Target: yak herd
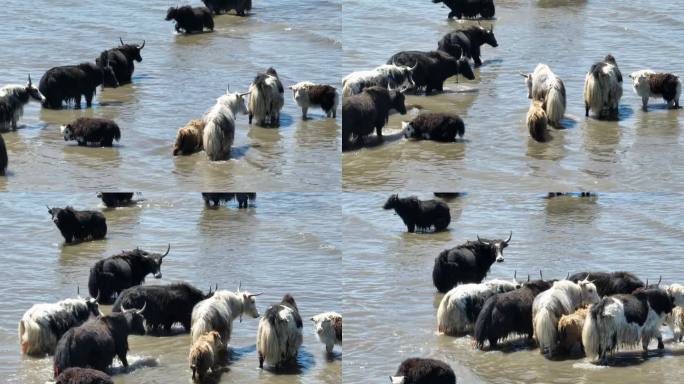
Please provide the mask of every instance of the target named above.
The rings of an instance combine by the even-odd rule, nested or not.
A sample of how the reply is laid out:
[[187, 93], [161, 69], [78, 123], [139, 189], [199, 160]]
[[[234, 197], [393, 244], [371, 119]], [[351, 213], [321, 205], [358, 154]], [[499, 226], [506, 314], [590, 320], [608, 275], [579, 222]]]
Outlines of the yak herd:
[[[236, 291], [220, 290], [216, 287], [205, 292], [186, 282], [178, 282], [166, 285], [143, 285], [148, 274], [159, 280], [162, 276], [162, 263], [171, 251], [170, 243], [164, 252], [155, 253], [138, 248], [123, 251], [95, 262], [90, 269], [88, 280], [89, 298], [78, 297], [65, 299], [55, 303], [36, 303], [24, 313], [17, 327], [21, 354], [38, 357], [54, 355], [53, 373], [57, 384], [107, 384], [113, 382], [108, 372], [115, 356], [127, 369], [128, 335], [173, 335], [172, 327], [178, 323], [184, 332], [192, 335], [188, 361], [193, 380], [203, 381], [210, 372], [216, 377], [229, 358], [229, 346], [234, 320], [244, 316], [252, 318], [261, 317], [255, 299], [262, 293], [250, 293], [238, 287]], [[256, 339], [257, 358], [260, 369], [267, 364], [277, 372], [294, 364], [303, 341], [303, 321], [293, 295], [285, 294], [281, 302], [268, 307], [259, 321]], [[61, 208], [48, 208], [51, 217], [68, 244], [105, 238], [107, 233], [106, 217], [100, 211], [78, 211], [71, 207]], [[342, 316], [336, 312], [324, 312], [311, 317], [314, 332], [329, 354], [333, 353], [333, 346], [342, 344]], [[237, 200], [239, 208], [247, 208], [256, 198], [256, 193], [236, 192], [210, 192], [201, 194], [207, 208], [212, 209], [223, 202]], [[135, 194], [103, 192], [98, 194], [106, 208], [123, 207], [136, 204]], [[102, 314], [100, 305], [112, 305], [110, 314]]]
[[[592, 363], [603, 364], [621, 348], [641, 346], [646, 354], [651, 340], [657, 340], [657, 349], [665, 349], [660, 327], [666, 324], [672, 329], [675, 342], [681, 341], [684, 333], [684, 285], [676, 284], [667, 285], [645, 283], [632, 273], [623, 271], [611, 272], [583, 271], [568, 275], [563, 279], [545, 279], [541, 270], [538, 280], [519, 281], [515, 272], [512, 280], [485, 280], [493, 264], [504, 262], [503, 250], [512, 241], [512, 231], [506, 240], [477, 238], [441, 252], [435, 259], [432, 275], [433, 283], [438, 292], [443, 294], [437, 312], [437, 330], [441, 335], [457, 337], [470, 336], [476, 348], [482, 350], [496, 350], [522, 337], [531, 346], [537, 346], [544, 356], [551, 359], [574, 359], [586, 356]], [[445, 229], [450, 217], [447, 203], [440, 200], [420, 200], [416, 197], [401, 198], [392, 194], [385, 205], [385, 209], [394, 209], [408, 227], [409, 232], [413, 232], [416, 225], [422, 232], [437, 232]], [[392, 383], [455, 383], [454, 371], [444, 362], [430, 359], [410, 358], [401, 364], [395, 375], [390, 377]], [[446, 200], [450, 194], [434, 193]]]

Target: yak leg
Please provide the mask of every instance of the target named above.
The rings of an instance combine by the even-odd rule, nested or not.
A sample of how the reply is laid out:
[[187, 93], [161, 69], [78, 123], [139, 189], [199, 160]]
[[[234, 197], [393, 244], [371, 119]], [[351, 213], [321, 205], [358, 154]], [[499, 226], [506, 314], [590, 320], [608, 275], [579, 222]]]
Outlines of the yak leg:
[[308, 108], [306, 107], [302, 107], [302, 118], [303, 120], [307, 120], [307, 112]]
[[482, 65], [482, 63], [480, 57], [480, 47], [475, 47], [473, 52], [472, 57], [474, 61], [475, 67], [478, 67]]
[[79, 95], [75, 97], [74, 101], [75, 103], [75, 107], [76, 109], [80, 109], [81, 107], [81, 97], [82, 97], [79, 93]]
[[329, 355], [330, 354], [333, 352], [334, 344], [326, 344], [326, 351]]
[[117, 355], [121, 362], [124, 368], [128, 368], [128, 364], [126, 353], [125, 351], [121, 353], [118, 353]]
[[415, 224], [413, 223], [409, 223], [408, 225], [407, 223], [407, 228], [409, 233], [414, 233], [415, 231]]
[[93, 93], [87, 93], [89, 94], [85, 94], [86, 103], [87, 107], [91, 107], [92, 105]]
[[251, 112], [248, 116], [248, 124], [251, 124], [252, 123], [253, 115]]
[[[642, 96], [642, 107], [644, 111], [647, 111], [647, 106], [649, 98], [648, 96], [644, 96], [643, 98]], [[669, 103], [668, 104], [669, 106]]]
[[589, 112], [590, 108], [588, 103], [585, 103], [585, 117], [588, 117], [589, 116]]
[[257, 354], [260, 356], [258, 356], [259, 362], [259, 368], [262, 369], [263, 369], [263, 367], [264, 357], [262, 353]]

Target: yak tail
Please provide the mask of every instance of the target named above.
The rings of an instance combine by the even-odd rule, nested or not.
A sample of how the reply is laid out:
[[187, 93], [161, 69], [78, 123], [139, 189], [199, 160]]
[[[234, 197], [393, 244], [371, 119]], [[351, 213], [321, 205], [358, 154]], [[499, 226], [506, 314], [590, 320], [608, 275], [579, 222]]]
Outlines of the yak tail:
[[485, 303], [478, 316], [474, 328], [474, 338], [478, 349], [483, 349], [485, 340], [489, 339], [489, 335], [493, 332], [492, 325], [493, 314], [495, 307], [495, 300], [487, 300]]
[[28, 317], [24, 317], [19, 323], [18, 330], [22, 354], [37, 356], [36, 355], [52, 354], [58, 341], [56, 336], [49, 327], [42, 327], [35, 321]]
[[203, 134], [203, 146], [208, 157], [212, 161], [224, 160], [230, 156], [230, 149], [233, 143], [234, 137], [234, 123], [220, 112], [218, 114], [207, 119], [207, 122]]
[[602, 355], [599, 325], [600, 323], [598, 317], [602, 316], [599, 311], [591, 310], [587, 315], [582, 331], [582, 342], [586, 356], [591, 362], [596, 360]]
[[284, 335], [287, 331], [284, 329], [278, 329], [283, 327], [283, 323], [276, 321], [272, 323], [268, 318], [262, 318], [259, 325], [256, 344], [258, 353], [264, 357], [265, 361], [274, 366], [277, 366], [281, 361], [285, 346], [281, 347], [281, 341], [279, 335]]
[[594, 111], [595, 113], [600, 115], [604, 106], [604, 101], [606, 98], [603, 93], [609, 91], [603, 88], [601, 79], [596, 76], [593, 71], [586, 75], [584, 89], [584, 99], [586, 107]]
[[566, 107], [565, 93], [563, 84], [559, 79], [559, 84], [556, 84], [550, 88], [545, 101], [545, 109], [547, 116], [548, 122], [556, 128], [560, 128], [561, 126], [560, 122], [564, 115]]
[[466, 331], [467, 320], [457, 305], [453, 305], [449, 295], [446, 295], [441, 301], [439, 306], [437, 315], [438, 327], [439, 332], [452, 336], [456, 336]]
[[542, 354], [547, 354], [552, 355], [555, 350], [557, 338], [557, 328], [558, 320], [557, 316], [546, 308], [541, 308], [535, 315], [533, 319], [533, 325], [534, 337], [536, 340]]
[[212, 331], [213, 330], [208, 320], [200, 318], [196, 321], [192, 323], [191, 330], [191, 337], [193, 346], [197, 340], [203, 335]]
[[257, 124], [261, 124], [261, 123], [269, 113], [271, 102], [271, 96], [265, 86], [259, 86], [266, 84], [255, 83], [250, 86], [249, 92], [250, 91], [248, 99], [248, 109], [250, 114], [253, 115], [256, 120]]

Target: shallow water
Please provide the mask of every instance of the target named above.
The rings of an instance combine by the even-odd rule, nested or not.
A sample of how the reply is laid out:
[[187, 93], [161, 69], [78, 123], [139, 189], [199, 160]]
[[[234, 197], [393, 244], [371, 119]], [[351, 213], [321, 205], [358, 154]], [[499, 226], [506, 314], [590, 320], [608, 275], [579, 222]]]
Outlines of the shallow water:
[[[680, 191], [683, 185], [682, 162], [682, 110], [665, 110], [663, 100], [651, 99], [649, 112], [641, 111], [641, 100], [633, 93], [628, 73], [644, 68], [684, 74], [684, 52], [673, 37], [684, 33], [684, 12], [677, 2], [646, 0], [624, 2], [550, 1], [496, 1], [496, 20], [480, 22], [487, 27], [493, 25], [499, 45], [496, 49], [485, 45], [482, 50], [483, 67], [475, 70], [476, 80], [447, 79], [445, 93], [433, 96], [408, 96], [407, 103], [411, 108], [406, 116], [392, 115], [383, 133], [391, 137], [384, 145], [343, 154], [343, 189], [348, 190], [420, 190], [431, 189], [503, 191], [593, 190], [604, 191]], [[389, 3], [366, 0], [344, 1], [343, 26], [344, 74], [384, 64], [391, 55], [401, 50], [433, 50], [444, 34], [475, 21], [447, 21], [448, 9], [438, 5], [401, 0]], [[544, 145], [530, 139], [524, 118], [529, 105], [526, 88], [518, 72], [531, 72], [539, 62], [546, 63], [565, 83], [568, 101], [563, 131], [552, 130], [553, 140]], [[614, 54], [625, 79], [619, 122], [604, 122], [585, 118], [582, 93], [584, 76], [593, 63], [603, 58], [608, 53]], [[409, 120], [421, 110], [454, 112], [461, 115], [466, 124], [465, 143], [412, 142], [399, 137], [402, 120]]]
[[[164, 194], [144, 193], [146, 200], [133, 207], [104, 210], [109, 230], [105, 240], [65, 246], [58, 230], [52, 223], [44, 205], [72, 204], [81, 209], [99, 209], [99, 201], [91, 194], [60, 195], [54, 194], [5, 194], [0, 201], [0, 226], [4, 229], [0, 241], [0, 294], [4, 308], [0, 313], [0, 383], [42, 383], [52, 377], [52, 358], [21, 357], [16, 326], [23, 313], [35, 303], [56, 301], [76, 295], [77, 286], [86, 294], [89, 268], [99, 259], [137, 246], [155, 252], [162, 251], [171, 242], [171, 249], [162, 266], [163, 279], [156, 280], [149, 276], [146, 284], [166, 284], [176, 281], [186, 281], [204, 290], [217, 283], [220, 289], [235, 290], [241, 281], [243, 289], [265, 293], [257, 298], [258, 312], [263, 313], [269, 305], [277, 303], [287, 291], [294, 296], [304, 320], [304, 343], [299, 352], [297, 369], [284, 374], [276, 374], [269, 370], [259, 371], [255, 343], [258, 320], [244, 317], [241, 323], [235, 321], [231, 341], [232, 357], [227, 369], [220, 378], [221, 383], [340, 383], [342, 379], [341, 367], [342, 349], [336, 346], [333, 358], [326, 357], [325, 346], [316, 339], [309, 317], [325, 311], [341, 311], [341, 269], [341, 242], [339, 231], [340, 206], [324, 194], [297, 194], [259, 193], [254, 207], [238, 211], [235, 201], [218, 209], [205, 209], [200, 194]], [[191, 383], [191, 373], [187, 361], [191, 336], [181, 334], [169, 337], [129, 336], [131, 373], [123, 373], [120, 366], [114, 368], [116, 383]], [[105, 306], [103, 312], [109, 312], [111, 306]]]
[[[399, 217], [381, 207], [389, 195], [348, 193], [343, 198], [344, 267], [345, 285], [344, 307], [347, 337], [343, 366], [345, 383], [385, 382], [403, 359], [416, 356], [442, 359], [453, 367], [461, 383], [669, 383], [679, 382], [683, 372], [684, 343], [671, 343], [671, 333], [664, 329], [666, 348], [662, 353], [656, 352], [656, 342], [652, 343], [648, 359], [643, 359], [640, 352], [621, 353], [612, 366], [600, 368], [586, 363], [583, 359], [552, 361], [544, 359], [537, 349], [527, 349], [519, 342], [507, 346], [504, 351], [482, 352], [473, 348], [470, 337], [455, 338], [437, 334], [436, 313], [441, 297], [432, 284], [433, 259], [443, 250], [480, 237], [505, 239], [512, 230], [512, 240], [504, 252], [505, 261], [492, 266], [488, 278], [513, 278], [515, 271], [520, 280], [529, 274], [537, 278], [541, 268], [545, 279], [562, 278], [571, 273], [587, 270], [625, 270], [635, 272], [641, 279], [655, 282], [661, 274], [664, 283], [681, 282], [684, 278], [681, 271], [682, 235], [680, 208], [684, 195], [650, 194], [602, 194], [590, 198], [568, 197], [546, 199], [540, 194], [513, 194], [505, 195], [475, 192], [450, 201], [452, 221], [448, 231], [435, 234], [409, 234]], [[429, 194], [417, 194], [421, 199], [431, 198]]]
[[[113, 89], [98, 90], [93, 109], [42, 110], [37, 103], [28, 104], [17, 132], [3, 133], [10, 159], [8, 177], [0, 179], [0, 190], [17, 191], [37, 190], [117, 189], [162, 191], [171, 189], [187, 191], [232, 189], [238, 188], [262, 191], [302, 190], [307, 191], [326, 191], [331, 184], [339, 185], [341, 168], [339, 158], [339, 120], [326, 119], [320, 109], [310, 109], [312, 120], [302, 121], [301, 112], [287, 88], [280, 129], [262, 128], [248, 125], [246, 116], [238, 116], [233, 158], [228, 161], [210, 163], [202, 152], [188, 157], [172, 157], [172, 150], [176, 132], [191, 119], [200, 118], [228, 88], [245, 92], [256, 74], [272, 65], [277, 70], [285, 86], [305, 80], [336, 85], [341, 77], [340, 1], [299, 2], [290, 0], [255, 2], [250, 17], [242, 18], [232, 14], [215, 17], [215, 32], [185, 36], [174, 33], [173, 22], [164, 20], [167, 8], [176, 2], [123, 0], [112, 3], [81, 3], [70, 0], [10, 1], [3, 2], [3, 26], [0, 30], [0, 84], [23, 83], [30, 72], [36, 85], [44, 72], [51, 67], [93, 61], [101, 51], [118, 45], [120, 35], [127, 42], [146, 42], [141, 63], [137, 63], [132, 84]], [[58, 127], [80, 116], [93, 116], [114, 119], [122, 128], [122, 141], [113, 148], [81, 148], [74, 142], [64, 142]], [[70, 180], [66, 185], [58, 180]]]

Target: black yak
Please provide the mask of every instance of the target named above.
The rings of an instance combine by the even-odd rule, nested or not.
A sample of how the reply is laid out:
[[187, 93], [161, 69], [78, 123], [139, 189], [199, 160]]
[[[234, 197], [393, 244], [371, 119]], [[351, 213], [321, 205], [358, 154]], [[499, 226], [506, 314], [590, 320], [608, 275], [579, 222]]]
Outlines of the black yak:
[[628, 294], [639, 288], [645, 287], [644, 283], [632, 273], [621, 271], [608, 273], [604, 272], [579, 272], [572, 275], [567, 278], [569, 280], [575, 282], [581, 281], [587, 279], [596, 285], [597, 291], [600, 297], [616, 294]]
[[250, 193], [240, 192], [236, 193], [230, 192], [203, 192], [202, 195], [203, 198], [207, 207], [215, 206], [219, 206], [221, 202], [228, 202], [236, 198], [239, 208], [248, 208], [248, 202], [256, 200], [256, 193]]
[[492, 29], [486, 29], [480, 26], [472, 26], [466, 29], [452, 32], [445, 34], [438, 43], [438, 49], [446, 52], [457, 57], [465, 57], [473, 59], [476, 67], [483, 65], [480, 58], [481, 52], [481, 46], [487, 44], [493, 47], [497, 47], [498, 43], [495, 37]]
[[178, 6], [169, 8], [165, 19], [166, 21], [175, 20], [175, 30], [179, 33], [184, 33], [203, 32], [204, 27], [213, 32], [214, 28], [214, 23], [211, 11], [205, 7]]
[[339, 96], [335, 87], [329, 85], [317, 84], [305, 81], [287, 87], [293, 91], [293, 97], [295, 101], [302, 109], [302, 119], [307, 120], [307, 111], [309, 107], [318, 106], [325, 112], [327, 117], [335, 118], [337, 109], [339, 104]]
[[245, 11], [251, 10], [252, 6], [252, 0], [201, 0], [211, 11], [217, 15], [231, 10], [235, 10], [237, 15], [242, 16], [246, 16]]
[[149, 274], [153, 274], [158, 279], [162, 277], [161, 269], [163, 258], [168, 255], [170, 248], [170, 244], [164, 254], [152, 253], [137, 248], [131, 251], [123, 251], [119, 254], [100, 260], [91, 268], [89, 277], [88, 286], [91, 296], [99, 297], [99, 303], [111, 303], [112, 294], [120, 294], [123, 290], [143, 283], [145, 278]]
[[39, 89], [44, 98], [43, 107], [51, 109], [61, 109], [63, 102], [69, 103], [73, 101], [77, 109], [81, 107], [81, 96], [85, 97], [87, 107], [91, 107], [93, 98], [96, 93], [96, 88], [101, 85], [108, 87], [117, 87], [121, 82], [115, 71], [114, 63], [107, 58], [107, 51], [104, 51], [95, 64], [91, 63], [83, 63], [73, 66], [64, 66], [51, 68], [42, 77], [39, 84]]
[[426, 94], [430, 94], [434, 90], [441, 92], [443, 89], [443, 83], [450, 77], [461, 74], [468, 80], [474, 80], [475, 76], [467, 59], [456, 56], [442, 50], [425, 52], [421, 51], [404, 51], [397, 53], [388, 59], [387, 63], [392, 64], [413, 67], [412, 78], [415, 87], [418, 89], [425, 87]]
[[47, 207], [53, 221], [58, 228], [65, 239], [66, 243], [71, 243], [75, 241], [95, 240], [102, 239], [106, 236], [107, 231], [106, 218], [101, 212], [95, 211], [78, 211], [69, 206], [65, 208], [53, 208]]
[[146, 304], [146, 309], [144, 315], [146, 328], [148, 333], [164, 331], [168, 334], [175, 323], [179, 323], [184, 327], [186, 332], [190, 332], [191, 324], [191, 316], [193, 308], [197, 303], [212, 296], [211, 290], [206, 294], [187, 283], [176, 283], [168, 285], [155, 285], [135, 286], [125, 289], [117, 298], [112, 307], [112, 312], [121, 312], [123, 308], [137, 308]]
[[494, 0], [431, 0], [435, 3], [443, 2], [448, 7], [451, 9], [448, 18], [453, 18], [454, 16], [459, 19], [464, 17], [469, 18], [474, 18], [479, 14], [483, 18], [491, 19], [495, 14], [495, 9]]
[[495, 262], [504, 262], [503, 249], [507, 247], [512, 237], [512, 231], [507, 240], [498, 239], [494, 240], [482, 239], [478, 236], [476, 241], [469, 241], [454, 248], [442, 251], [435, 260], [433, 271], [433, 282], [438, 291], [444, 293], [451, 289], [459, 283], [480, 283], [486, 276], [491, 266]]
[[110, 376], [103, 372], [98, 370], [87, 368], [72, 367], [64, 370], [56, 379], [55, 384], [114, 384], [114, 382]]
[[71, 123], [61, 126], [61, 131], [65, 141], [76, 140], [79, 146], [92, 146], [111, 147], [114, 140], [119, 141], [121, 137], [120, 127], [113, 121], [108, 119], [98, 118], [80, 117]]
[[422, 139], [449, 142], [456, 141], [457, 137], [463, 137], [465, 130], [465, 126], [463, 121], [458, 115], [451, 113], [422, 113], [416, 117], [410, 122], [402, 122], [402, 128], [406, 138]]
[[0, 135], [0, 176], [4, 176], [8, 165], [8, 157], [5, 142], [1, 134]]
[[129, 309], [122, 312], [104, 316], [89, 321], [77, 327], [71, 329], [61, 337], [57, 345], [54, 360], [54, 376], [57, 377], [68, 368], [75, 367], [92, 368], [104, 372], [112, 363], [114, 356], [118, 357], [124, 368], [128, 367], [127, 355], [128, 349], [128, 334], [145, 335], [143, 314], [146, 308], [144, 306], [140, 309]]
[[387, 210], [392, 209], [400, 216], [407, 227], [408, 232], [413, 233], [416, 228], [420, 231], [426, 231], [433, 227], [436, 232], [445, 230], [450, 223], [451, 219], [450, 211], [448, 205], [442, 201], [434, 200], [428, 200], [422, 201], [414, 196], [400, 199], [396, 193], [388, 198], [383, 208]]
[[106, 55], [105, 57], [101, 56], [96, 62], [99, 64], [102, 60], [107, 60], [114, 72], [120, 86], [121, 85], [131, 83], [131, 79], [135, 68], [134, 62], [142, 62], [141, 51], [145, 45], [145, 40], [141, 45], [131, 44], [125, 44], [121, 38], [120, 39], [121, 46], [105, 51]]
[[388, 120], [389, 112], [393, 109], [397, 111], [401, 114], [406, 114], [405, 98], [402, 92], [398, 91], [389, 91], [383, 87], [373, 86], [374, 87], [365, 88], [361, 93], [344, 98], [342, 110], [342, 145], [343, 149], [350, 149], [352, 142], [352, 136], [356, 136], [357, 140], [363, 143], [363, 137], [372, 133], [374, 129], [379, 137], [382, 138], [382, 129]]
[[7, 85], [0, 88], [0, 131], [13, 130], [17, 130], [17, 122], [23, 115], [23, 107], [32, 100], [43, 102], [46, 100], [37, 88], [33, 86], [30, 74], [26, 85]]
[[105, 206], [109, 208], [116, 207], [129, 206], [133, 201], [134, 192], [100, 192], [96, 195], [101, 199]]
[[494, 295], [485, 302], [475, 322], [474, 337], [477, 348], [483, 349], [485, 341], [489, 341], [489, 348], [496, 348], [498, 342], [503, 340], [512, 334], [525, 335], [530, 341], [533, 335], [532, 308], [535, 297], [552, 286], [553, 281], [535, 280], [523, 283], [520, 289]]
[[438, 360], [433, 359], [415, 358], [408, 358], [401, 363], [394, 376], [390, 376], [391, 384], [456, 384], [457, 380], [454, 372], [448, 364]]

